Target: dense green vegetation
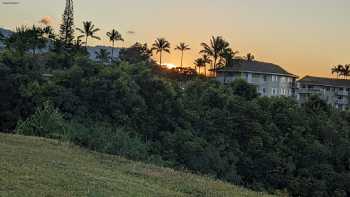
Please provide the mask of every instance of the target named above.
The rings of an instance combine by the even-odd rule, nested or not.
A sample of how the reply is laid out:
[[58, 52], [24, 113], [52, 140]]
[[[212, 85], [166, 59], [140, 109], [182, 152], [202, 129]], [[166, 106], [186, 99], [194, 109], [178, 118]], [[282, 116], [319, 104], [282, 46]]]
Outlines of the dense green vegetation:
[[1, 157], [0, 162], [0, 196], [5, 197], [14, 197], [63, 196], [86, 197], [109, 197], [113, 196], [124, 197], [145, 197], [161, 196], [165, 197], [214, 196], [230, 197], [234, 196], [257, 197], [268, 197], [269, 195], [254, 192], [219, 181], [215, 181], [208, 177], [202, 177], [182, 172], [175, 171], [171, 169], [159, 167], [138, 162], [133, 162], [120, 157], [107, 155], [88, 151], [72, 145], [53, 140], [20, 136], [0, 134], [0, 153]]
[[[107, 64], [92, 61], [88, 58], [84, 47], [78, 44], [67, 46], [53, 36], [53, 45], [44, 53], [35, 53], [36, 49], [42, 48], [41, 42], [47, 41], [48, 37], [44, 31], [38, 30], [39, 34], [27, 33], [34, 30], [21, 29], [7, 40], [7, 48], [0, 53], [0, 130], [4, 131], [52, 138], [69, 141], [95, 151], [125, 156], [129, 158], [180, 169], [184, 168], [200, 174], [204, 174], [257, 190], [272, 192], [287, 192], [292, 196], [350, 196], [350, 113], [337, 111], [315, 96], [303, 106], [299, 106], [292, 98], [258, 98], [256, 88], [241, 80], [224, 85], [213, 80], [193, 77], [178, 79], [156, 74], [147, 45], [137, 44], [130, 48], [122, 51], [120, 60]], [[158, 53], [166, 51], [171, 47], [163, 40], [161, 44], [159, 39]], [[218, 65], [221, 58], [217, 57], [214, 65]], [[23, 46], [23, 40], [32, 44]], [[205, 53], [210, 55], [210, 45]]]

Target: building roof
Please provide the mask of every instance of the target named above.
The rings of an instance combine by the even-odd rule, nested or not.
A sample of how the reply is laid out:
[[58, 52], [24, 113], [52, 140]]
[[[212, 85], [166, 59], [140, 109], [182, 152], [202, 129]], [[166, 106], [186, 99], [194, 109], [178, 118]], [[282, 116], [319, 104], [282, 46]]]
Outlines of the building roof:
[[228, 66], [218, 69], [217, 72], [244, 72], [261, 73], [272, 74], [283, 75], [297, 78], [299, 77], [295, 75], [288, 72], [278, 65], [270, 63], [258, 61], [242, 61], [234, 63], [230, 66]]
[[309, 76], [305, 76], [305, 77], [299, 80], [298, 82], [310, 84], [317, 85], [329, 86], [336, 87], [350, 87], [350, 80], [340, 79], [336, 79], [320, 77]]

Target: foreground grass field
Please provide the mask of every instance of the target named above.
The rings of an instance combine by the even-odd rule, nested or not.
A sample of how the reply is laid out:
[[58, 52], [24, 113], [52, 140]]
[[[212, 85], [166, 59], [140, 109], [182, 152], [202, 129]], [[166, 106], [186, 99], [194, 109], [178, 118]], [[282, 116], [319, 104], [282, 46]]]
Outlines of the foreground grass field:
[[208, 178], [176, 171], [170, 169], [157, 167], [127, 160], [119, 157], [96, 153], [82, 149], [78, 147], [51, 140], [39, 138], [0, 134], [0, 196], [3, 197], [42, 197], [71, 197], [85, 196], [92, 197], [107, 197], [114, 196], [118, 197], [141, 196], [151, 197], [166, 196], [205, 196], [222, 197], [226, 196], [231, 197], [241, 196], [252, 197], [258, 196], [265, 197], [269, 196], [249, 191], [248, 190]]

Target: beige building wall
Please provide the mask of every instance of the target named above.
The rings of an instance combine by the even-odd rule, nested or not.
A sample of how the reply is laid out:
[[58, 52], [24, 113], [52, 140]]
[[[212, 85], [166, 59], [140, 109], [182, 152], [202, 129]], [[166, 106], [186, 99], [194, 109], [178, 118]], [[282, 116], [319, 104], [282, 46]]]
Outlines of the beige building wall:
[[289, 76], [267, 73], [242, 72], [241, 73], [233, 72], [226, 72], [224, 73], [222, 72], [217, 74], [217, 80], [223, 83], [228, 83], [233, 81], [237, 79], [245, 79], [248, 83], [256, 86], [258, 91], [261, 96], [265, 96], [269, 97], [276, 96], [286, 96], [291, 97], [295, 95], [295, 78]]

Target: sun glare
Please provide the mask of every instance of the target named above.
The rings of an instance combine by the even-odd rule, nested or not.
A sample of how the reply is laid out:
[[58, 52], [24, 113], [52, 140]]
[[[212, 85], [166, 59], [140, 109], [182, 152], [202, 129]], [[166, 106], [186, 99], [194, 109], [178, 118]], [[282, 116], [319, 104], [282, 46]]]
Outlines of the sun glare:
[[174, 64], [170, 63], [165, 63], [164, 66], [165, 66], [169, 69], [175, 68], [178, 67]]

